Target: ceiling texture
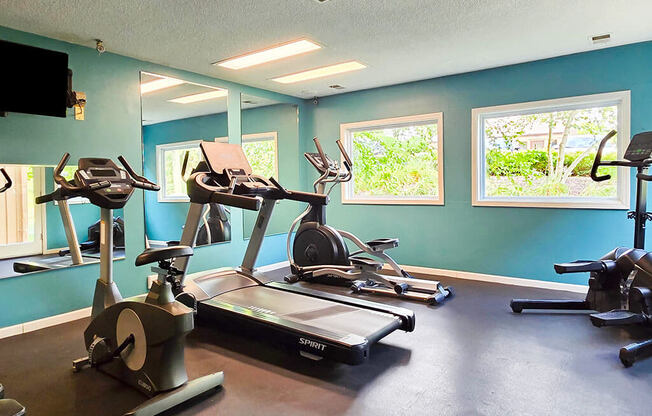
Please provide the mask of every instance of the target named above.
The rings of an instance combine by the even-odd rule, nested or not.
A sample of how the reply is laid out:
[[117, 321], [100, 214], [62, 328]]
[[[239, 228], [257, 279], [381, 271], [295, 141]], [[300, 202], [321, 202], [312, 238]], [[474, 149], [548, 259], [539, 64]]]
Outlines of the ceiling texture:
[[[412, 81], [512, 64], [652, 39], [652, 0], [327, 0], [158, 0], [0, 0], [0, 25], [94, 48], [96, 38], [102, 39], [107, 51], [135, 58], [304, 98], [327, 95]], [[303, 37], [321, 44], [323, 49], [287, 59], [236, 71], [214, 66], [214, 62]], [[285, 85], [274, 82], [270, 78], [350, 60], [357, 60], [367, 65], [366, 69], [321, 79]], [[612, 40], [595, 46], [589, 37], [611, 32]], [[334, 84], [344, 85], [343, 91], [328, 88]]]

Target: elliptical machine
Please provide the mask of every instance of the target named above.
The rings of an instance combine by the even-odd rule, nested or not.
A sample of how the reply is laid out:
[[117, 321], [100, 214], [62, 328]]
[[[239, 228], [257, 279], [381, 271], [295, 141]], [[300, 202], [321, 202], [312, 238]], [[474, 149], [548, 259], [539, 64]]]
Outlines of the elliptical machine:
[[[300, 280], [330, 284], [350, 285], [354, 293], [371, 293], [399, 297], [439, 304], [454, 293], [452, 288], [443, 286], [440, 282], [415, 278], [397, 264], [385, 251], [398, 246], [400, 241], [396, 238], [383, 238], [364, 242], [351, 233], [336, 229], [326, 224], [325, 205], [310, 204], [305, 211], [293, 221], [287, 237], [287, 252], [292, 274], [284, 279], [291, 284]], [[350, 181], [353, 177], [351, 160], [340, 140], [336, 141], [343, 158], [345, 170], [341, 170], [339, 164], [325, 154], [317, 137], [313, 139], [318, 152], [304, 154], [307, 160], [316, 168], [320, 175], [313, 185], [315, 193], [328, 195], [336, 184]], [[387, 275], [379, 273], [385, 263], [389, 265], [397, 275]], [[345, 239], [354, 243], [360, 249], [350, 254]], [[292, 245], [292, 234], [298, 222], [300, 224]], [[375, 257], [383, 261], [361, 256], [364, 254]], [[332, 183], [327, 192], [326, 189], [328, 183]]]
[[[54, 171], [54, 180], [61, 187], [54, 193], [38, 197], [37, 202], [42, 203], [82, 196], [101, 208], [100, 225], [100, 277], [96, 284], [92, 310], [92, 320], [84, 334], [88, 357], [73, 362], [73, 370], [78, 371], [85, 366], [89, 365], [120, 380], [142, 392], [150, 398], [127, 415], [155, 415], [221, 385], [224, 375], [220, 372], [189, 381], [185, 370], [184, 357], [185, 336], [194, 328], [193, 310], [175, 300], [168, 280], [173, 280], [176, 270], [169, 265], [173, 258], [192, 256], [192, 248], [183, 246], [171, 247], [154, 250], [147, 250], [136, 258], [136, 266], [159, 261], [159, 278], [152, 286], [147, 296], [123, 300], [113, 278], [113, 209], [123, 208], [136, 188], [155, 191], [159, 189], [157, 185], [136, 174], [123, 157], [118, 157], [125, 169], [120, 168], [109, 159], [97, 158], [81, 158], [72, 183], [67, 181], [61, 174], [69, 158], [66, 152]], [[74, 240], [73, 248], [78, 246], [78, 242]]]
[[633, 218], [635, 223], [634, 236], [634, 249], [618, 247], [608, 253], [597, 261], [579, 260], [569, 263], [554, 264], [554, 268], [557, 274], [590, 272], [589, 287], [585, 300], [542, 300], [514, 299], [509, 303], [514, 313], [520, 313], [526, 309], [559, 310], [591, 310], [599, 312], [605, 312], [620, 308], [622, 299], [626, 291], [627, 280], [639, 260], [648, 253], [644, 252], [645, 234], [645, 223], [652, 218], [651, 214], [646, 211], [647, 184], [643, 180], [643, 173], [652, 163], [652, 132], [646, 132], [637, 134], [633, 137], [626, 150], [623, 160], [602, 161], [602, 153], [606, 144], [617, 132], [612, 130], [600, 142], [591, 171], [591, 178], [598, 183], [610, 179], [610, 175], [597, 176], [597, 171], [600, 166], [619, 166], [637, 168], [636, 210], [628, 212], [628, 218]]
[[[25, 408], [19, 403], [15, 400], [11, 399], [4, 399], [4, 388], [2, 384], [0, 384], [0, 416], [22, 416], [26, 414]], [[5, 182], [0, 189], [0, 193], [3, 193], [9, 189], [10, 189], [13, 183], [10, 177], [4, 168], [0, 168], [0, 172], [4, 178]]]
[[[647, 253], [637, 261], [634, 269], [622, 284], [621, 306], [608, 312], [596, 313], [590, 315], [591, 322], [597, 327], [633, 325], [638, 325], [650, 328], [652, 324], [652, 253]], [[652, 355], [652, 338], [645, 341], [630, 344], [621, 348], [619, 352], [619, 357], [624, 366], [631, 367], [638, 359]], [[652, 175], [639, 172], [637, 176], [637, 181], [652, 181]], [[652, 137], [652, 132], [646, 133]]]

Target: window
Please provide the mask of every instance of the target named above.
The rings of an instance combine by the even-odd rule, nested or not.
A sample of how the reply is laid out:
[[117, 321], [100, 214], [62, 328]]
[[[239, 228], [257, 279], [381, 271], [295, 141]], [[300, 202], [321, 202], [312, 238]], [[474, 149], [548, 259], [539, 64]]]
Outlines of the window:
[[35, 197], [43, 193], [43, 168], [39, 167], [22, 165], [3, 165], [6, 171], [12, 180], [13, 184], [8, 190], [0, 195], [0, 258], [7, 258], [31, 255], [41, 253], [43, 248], [42, 232], [43, 212], [42, 205], [35, 205]]
[[[157, 183], [162, 187], [158, 194], [158, 202], [185, 202], [189, 201], [187, 194], [186, 182], [187, 176], [196, 165], [202, 160], [201, 151], [199, 147], [201, 140], [165, 144], [156, 146], [157, 174]], [[182, 174], [183, 161], [186, 152], [189, 152], [187, 167], [186, 178]]]
[[342, 195], [342, 203], [393, 204], [419, 204], [444, 205], [443, 176], [443, 117], [441, 112], [419, 115], [353, 123], [341, 124], [340, 131], [345, 148], [351, 156], [353, 164], [353, 180], [343, 184]]
[[[261, 176], [265, 178], [273, 177], [278, 179], [278, 160], [277, 137], [277, 131], [263, 133], [247, 134], [242, 134], [242, 147], [245, 154], [254, 174]], [[216, 142], [228, 143], [228, 138], [226, 137], [215, 138]]]
[[629, 91], [617, 92], [509, 105], [472, 109], [473, 160], [473, 205], [575, 208], [627, 209], [629, 205], [629, 182], [630, 174], [628, 168], [600, 167], [599, 174], [611, 174], [612, 179], [602, 182], [593, 182], [590, 177], [590, 172], [597, 147], [603, 136], [613, 129], [619, 134], [607, 144], [603, 154], [604, 160], [622, 157], [629, 139]]
[[243, 150], [252, 168], [253, 173], [266, 178], [273, 177], [278, 179], [277, 132], [266, 132], [268, 133], [248, 134], [243, 135], [242, 140], [242, 144]]

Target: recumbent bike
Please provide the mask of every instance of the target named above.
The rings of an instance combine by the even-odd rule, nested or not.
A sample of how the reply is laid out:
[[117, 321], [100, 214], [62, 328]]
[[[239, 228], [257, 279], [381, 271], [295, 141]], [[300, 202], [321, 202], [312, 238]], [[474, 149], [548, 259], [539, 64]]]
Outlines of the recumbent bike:
[[[610, 175], [597, 175], [599, 166], [617, 166], [637, 168], [636, 209], [627, 213], [629, 218], [634, 219], [634, 248], [617, 247], [598, 260], [580, 260], [569, 263], [554, 264], [554, 268], [557, 274], [590, 272], [589, 287], [585, 300], [545, 300], [513, 299], [509, 304], [516, 314], [528, 309], [551, 310], [588, 310], [597, 312], [590, 315], [592, 323], [597, 326], [608, 326], [634, 324], [643, 324], [652, 326], [652, 295], [649, 290], [652, 286], [652, 256], [644, 250], [645, 240], [645, 223], [652, 218], [651, 214], [646, 211], [647, 181], [652, 180], [652, 176], [646, 175], [645, 171], [652, 163], [652, 132], [645, 132], [637, 134], [633, 137], [624, 155], [624, 160], [602, 161], [602, 155], [605, 145], [617, 132], [611, 131], [600, 142], [591, 171], [591, 178], [598, 182], [610, 179]], [[620, 350], [620, 358], [625, 366], [631, 366], [636, 359], [652, 351], [652, 340], [643, 343], [633, 344]]]

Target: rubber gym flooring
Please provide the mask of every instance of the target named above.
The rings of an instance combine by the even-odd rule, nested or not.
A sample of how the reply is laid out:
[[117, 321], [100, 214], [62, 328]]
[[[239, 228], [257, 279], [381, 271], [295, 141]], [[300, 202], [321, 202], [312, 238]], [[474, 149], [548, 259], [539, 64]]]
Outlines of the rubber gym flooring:
[[[580, 298], [578, 294], [452, 279], [446, 283], [455, 284], [456, 296], [440, 307], [373, 296], [368, 298], [411, 308], [417, 313], [416, 329], [414, 333], [394, 332], [374, 347], [369, 362], [355, 367], [329, 362], [315, 362], [268, 347], [263, 340], [242, 337], [200, 325], [188, 338], [186, 360], [190, 378], [221, 370], [225, 372], [225, 386], [202, 401], [195, 401], [166, 415], [500, 415], [650, 415], [652, 411], [652, 357], [626, 370], [617, 358], [619, 347], [651, 334], [639, 333], [632, 335], [615, 328], [594, 328], [584, 314], [513, 314], [507, 305], [512, 297], [543, 298], [547, 297]], [[0, 380], [5, 386], [8, 397], [16, 398], [28, 408], [28, 415], [120, 415], [144, 401], [141, 394], [90, 368], [73, 375], [70, 361], [84, 355], [82, 333], [88, 321], [84, 319], [15, 337], [0, 340]]]

